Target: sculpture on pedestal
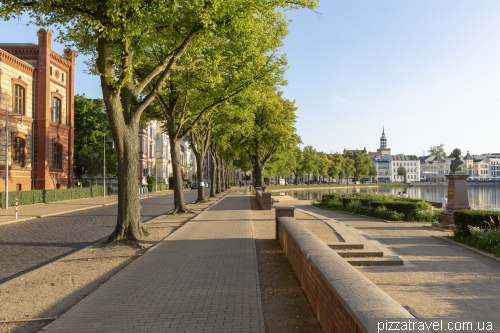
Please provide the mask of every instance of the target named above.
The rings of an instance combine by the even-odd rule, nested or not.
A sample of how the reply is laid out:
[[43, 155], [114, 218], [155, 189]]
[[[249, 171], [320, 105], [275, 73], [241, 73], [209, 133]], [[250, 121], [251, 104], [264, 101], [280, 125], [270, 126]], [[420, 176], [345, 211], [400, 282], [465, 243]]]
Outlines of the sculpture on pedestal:
[[445, 229], [453, 228], [453, 214], [454, 210], [463, 209], [470, 209], [467, 190], [467, 179], [469, 176], [465, 170], [465, 163], [461, 155], [461, 150], [457, 148], [453, 150], [453, 155], [455, 158], [452, 162], [450, 168], [450, 173], [445, 177], [449, 180], [448, 187], [448, 202], [446, 206], [446, 210], [439, 214], [437, 226]]
[[455, 158], [452, 162], [450, 168], [450, 174], [464, 174], [465, 172], [465, 162], [462, 157], [461, 154], [461, 150], [457, 148], [453, 150], [453, 155]]

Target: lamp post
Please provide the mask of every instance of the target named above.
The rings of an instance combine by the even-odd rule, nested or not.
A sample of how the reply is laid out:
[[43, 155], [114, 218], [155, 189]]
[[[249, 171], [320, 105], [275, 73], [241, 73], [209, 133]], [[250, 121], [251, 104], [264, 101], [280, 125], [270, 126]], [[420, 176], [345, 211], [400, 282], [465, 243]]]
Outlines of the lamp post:
[[5, 157], [5, 209], [8, 209], [8, 204], [9, 198], [8, 191], [9, 167], [8, 163], [9, 161], [8, 154], [9, 156], [9, 142], [8, 138], [9, 134], [8, 125], [8, 103], [6, 103], [6, 123], [5, 127], [6, 131], [6, 137], [5, 148], [6, 152]]
[[112, 140], [106, 141], [105, 139], [106, 135], [104, 133], [103, 135], [103, 175], [103, 195], [105, 198], [106, 194], [106, 155], [105, 151], [106, 146], [106, 142], [113, 142], [113, 148], [114, 146], [114, 141]]

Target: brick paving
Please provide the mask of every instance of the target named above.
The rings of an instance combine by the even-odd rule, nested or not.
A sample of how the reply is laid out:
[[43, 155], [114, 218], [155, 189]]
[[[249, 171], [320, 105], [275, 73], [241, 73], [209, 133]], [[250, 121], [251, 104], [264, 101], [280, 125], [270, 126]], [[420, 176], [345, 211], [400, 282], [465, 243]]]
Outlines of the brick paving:
[[255, 244], [252, 229], [252, 217], [250, 209], [250, 201], [247, 195], [231, 192], [223, 199], [200, 214], [164, 240], [142, 257], [131, 264], [57, 320], [45, 328], [44, 332], [97, 332], [101, 333], [122, 332], [182, 332], [186, 333], [205, 332], [265, 332], [261, 303]]
[[[72, 253], [103, 239], [113, 232], [116, 222], [117, 206], [112, 203], [116, 201], [116, 197], [74, 200], [56, 203], [27, 206], [22, 206], [23, 216], [49, 215], [70, 209], [79, 209], [93, 207], [99, 202], [104, 202], [112, 205], [66, 213], [23, 221], [10, 224], [0, 225], [0, 284]], [[144, 222], [174, 209], [172, 192], [165, 192], [141, 200], [142, 209], [140, 214]], [[185, 191], [186, 203], [196, 199], [196, 191]], [[1, 211], [6, 222], [6, 215], [13, 210], [11, 208], [7, 211]]]

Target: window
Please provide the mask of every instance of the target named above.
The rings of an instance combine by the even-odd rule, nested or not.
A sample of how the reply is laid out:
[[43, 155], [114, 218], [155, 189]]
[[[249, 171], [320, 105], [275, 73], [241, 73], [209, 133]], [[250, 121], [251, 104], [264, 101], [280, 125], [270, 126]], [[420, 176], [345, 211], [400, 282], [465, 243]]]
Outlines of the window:
[[22, 184], [16, 184], [16, 191], [22, 191]]
[[63, 74], [62, 72], [61, 77], [63, 83], [65, 79], [64, 77], [64, 73]]
[[23, 115], [25, 114], [25, 90], [22, 86], [18, 85], [14, 85], [14, 106], [13, 111], [18, 114]]
[[58, 144], [59, 143], [54, 143], [53, 146], [53, 168], [56, 169], [62, 169], [62, 145]]
[[53, 72], [52, 66], [50, 66], [50, 76], [52, 76]]
[[55, 97], [53, 98], [52, 113], [52, 121], [57, 123], [61, 123], [61, 101], [59, 98]]
[[13, 149], [13, 164], [16, 166], [20, 167], [24, 167], [25, 165], [25, 142], [26, 141], [21, 138], [17, 137], [14, 138]]

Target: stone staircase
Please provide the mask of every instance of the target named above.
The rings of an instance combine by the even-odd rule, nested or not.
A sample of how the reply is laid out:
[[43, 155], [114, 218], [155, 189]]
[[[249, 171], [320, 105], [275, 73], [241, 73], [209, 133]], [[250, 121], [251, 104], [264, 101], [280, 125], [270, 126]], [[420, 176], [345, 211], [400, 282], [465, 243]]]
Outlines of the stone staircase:
[[380, 265], [391, 266], [404, 265], [404, 260], [383, 244], [374, 239], [368, 235], [354, 228], [332, 219], [301, 209], [303, 213], [313, 216], [331, 227], [338, 237], [340, 242], [327, 245], [334, 250], [349, 263], [354, 266], [373, 266]]

